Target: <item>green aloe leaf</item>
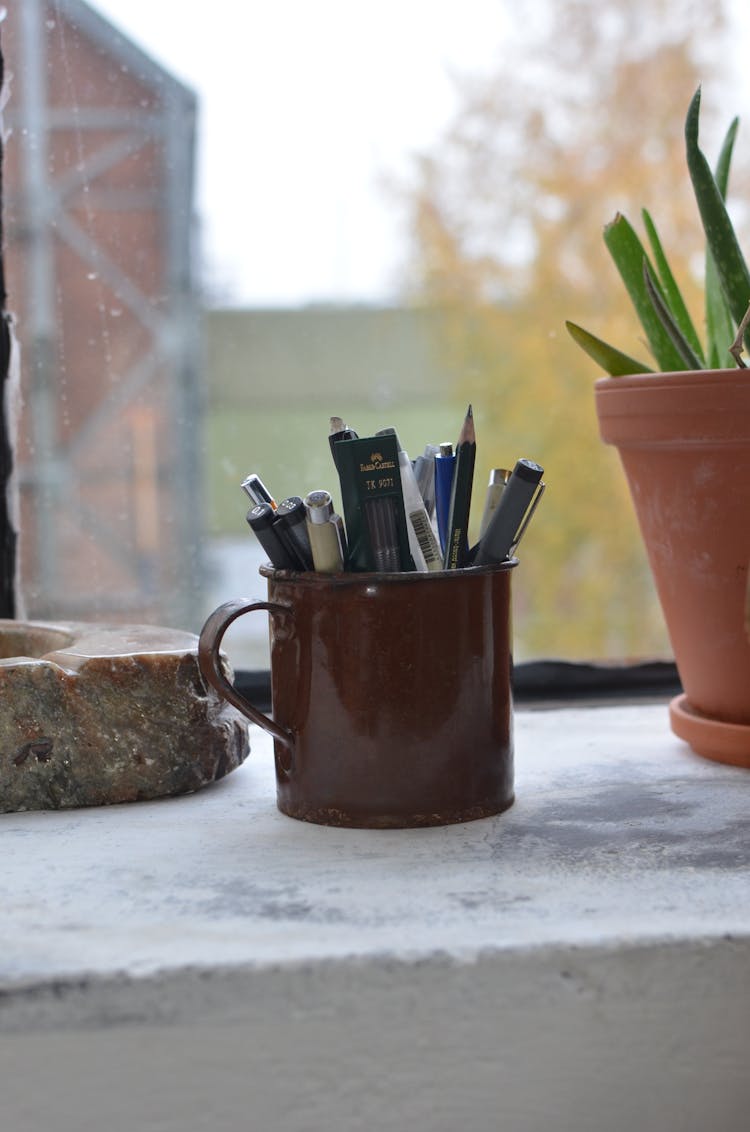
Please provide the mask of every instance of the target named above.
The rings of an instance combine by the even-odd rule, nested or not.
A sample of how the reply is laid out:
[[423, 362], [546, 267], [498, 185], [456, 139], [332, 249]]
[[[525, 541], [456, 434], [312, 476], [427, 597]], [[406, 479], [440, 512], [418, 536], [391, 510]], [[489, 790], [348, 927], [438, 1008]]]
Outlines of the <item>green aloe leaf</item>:
[[649, 269], [648, 265], [644, 260], [643, 271], [646, 290], [656, 312], [673, 344], [678, 351], [686, 368], [691, 370], [705, 368], [705, 360], [696, 354], [691, 345], [687, 340], [664, 299]]
[[705, 296], [707, 351], [707, 366], [712, 369], [733, 367], [736, 363], [728, 351], [735, 337], [735, 330], [729, 309], [724, 298], [718, 274], [713, 257], [709, 251], [706, 256], [705, 279]]
[[712, 253], [720, 285], [733, 319], [738, 325], [747, 309], [750, 298], [750, 273], [741, 251], [719, 187], [707, 161], [698, 144], [698, 134], [701, 91], [699, 87], [691, 102], [685, 124], [685, 132], [687, 163], [707, 242]]
[[649, 373], [654, 372], [650, 367], [618, 350], [573, 322], [566, 321], [566, 326], [574, 341], [606, 372], [612, 376], [621, 376], [640, 373]]
[[[687, 344], [693, 357], [697, 360], [697, 368], [704, 368], [705, 362], [702, 345], [666, 256], [654, 222], [648, 210], [642, 209], [643, 222], [650, 243], [658, 278], [670, 319], [668, 324], [662, 316], [662, 321], [673, 342], [684, 357], [684, 353], [678, 342]], [[676, 325], [680, 332], [677, 341], [670, 331], [670, 325]], [[660, 307], [654, 302], [658, 314]], [[648, 278], [654, 283], [650, 274]], [[649, 294], [654, 303], [650, 289]]]
[[[709, 247], [706, 247], [705, 268], [705, 306], [707, 341], [707, 360], [710, 368], [725, 368], [735, 365], [734, 360], [727, 350], [735, 337], [734, 324], [722, 291], [713, 255]], [[715, 179], [722, 197], [726, 199], [733, 148], [740, 120], [735, 118], [730, 125], [723, 142], [715, 170]]]
[[637, 234], [625, 217], [618, 213], [613, 221], [604, 228], [604, 240], [629, 294], [646, 335], [653, 357], [661, 370], [668, 371], [685, 369], [683, 359], [671, 340], [655, 310], [645, 286], [643, 266], [645, 261], [648, 265], [653, 279], [655, 272]]

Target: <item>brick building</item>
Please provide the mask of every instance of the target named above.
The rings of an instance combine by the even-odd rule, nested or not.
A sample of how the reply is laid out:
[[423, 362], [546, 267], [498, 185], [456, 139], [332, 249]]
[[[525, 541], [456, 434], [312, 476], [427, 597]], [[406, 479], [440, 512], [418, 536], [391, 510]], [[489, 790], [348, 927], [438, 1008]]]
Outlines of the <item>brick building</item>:
[[9, 95], [5, 111], [5, 219], [8, 301], [21, 345], [21, 409], [18, 425], [17, 473], [21, 500], [21, 583], [26, 616], [160, 621], [192, 627], [202, 580], [202, 511], [199, 468], [201, 343], [200, 316], [193, 274], [193, 168], [196, 97], [81, 0], [26, 0], [12, 7], [1, 29]]

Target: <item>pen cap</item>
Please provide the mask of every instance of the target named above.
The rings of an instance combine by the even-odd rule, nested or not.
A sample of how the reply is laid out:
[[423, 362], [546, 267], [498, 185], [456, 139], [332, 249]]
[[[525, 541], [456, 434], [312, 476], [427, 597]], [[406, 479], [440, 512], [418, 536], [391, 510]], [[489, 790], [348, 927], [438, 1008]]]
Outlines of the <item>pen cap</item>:
[[277, 509], [277, 518], [282, 517], [289, 519], [294, 519], [298, 516], [304, 518], [304, 504], [302, 498], [298, 496], [292, 496], [284, 499], [279, 505]]
[[517, 545], [543, 489], [541, 481], [543, 468], [531, 460], [519, 459], [503, 490], [499, 501], [490, 518], [485, 532], [480, 539], [474, 561], [477, 566], [504, 561]]
[[544, 470], [540, 465], [530, 460], [521, 458], [517, 461], [512, 474], [527, 482], [535, 485], [539, 483], [542, 477]]
[[275, 515], [273, 508], [267, 503], [260, 503], [252, 507], [247, 513], [246, 519], [251, 528], [256, 532], [268, 529], [272, 526]]
[[276, 504], [270, 493], [260, 478], [257, 474], [249, 474], [241, 483], [241, 487], [255, 504], [268, 503], [275, 510]]
[[333, 506], [332, 497], [329, 492], [322, 490], [318, 490], [308, 493], [304, 500], [307, 517], [311, 523], [316, 525], [325, 523], [329, 521], [333, 513]]

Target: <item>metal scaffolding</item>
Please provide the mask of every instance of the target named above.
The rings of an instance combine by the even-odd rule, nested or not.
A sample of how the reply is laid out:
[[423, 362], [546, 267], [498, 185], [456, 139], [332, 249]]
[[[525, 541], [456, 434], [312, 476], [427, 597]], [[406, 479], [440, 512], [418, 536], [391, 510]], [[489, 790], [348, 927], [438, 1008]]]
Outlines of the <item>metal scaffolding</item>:
[[[30, 615], [87, 617], [107, 611], [193, 627], [203, 586], [200, 432], [203, 412], [200, 316], [193, 262], [195, 225], [193, 200], [196, 99], [193, 95], [81, 0], [24, 0], [6, 26], [5, 55], [16, 76], [5, 117], [16, 146], [13, 175], [9, 177], [8, 240], [10, 308], [16, 312], [22, 344], [23, 442], [21, 446], [22, 540], [28, 539], [28, 552], [22, 552], [22, 579]], [[105, 593], [79, 582], [86, 556], [113, 566], [98, 573]], [[120, 243], [109, 234], [131, 231]], [[68, 373], [63, 391], [60, 366]]]

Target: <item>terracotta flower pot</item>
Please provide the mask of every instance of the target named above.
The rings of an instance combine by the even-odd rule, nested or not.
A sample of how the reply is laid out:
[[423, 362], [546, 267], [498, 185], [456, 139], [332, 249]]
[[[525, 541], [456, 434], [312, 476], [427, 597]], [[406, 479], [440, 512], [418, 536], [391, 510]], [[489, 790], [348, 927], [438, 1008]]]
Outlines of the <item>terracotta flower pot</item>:
[[745, 630], [745, 606], [750, 548], [750, 370], [735, 369], [643, 375], [600, 379], [594, 390], [602, 440], [617, 447], [626, 474], [685, 694], [670, 703], [671, 729], [704, 757], [750, 767], [750, 642]]

